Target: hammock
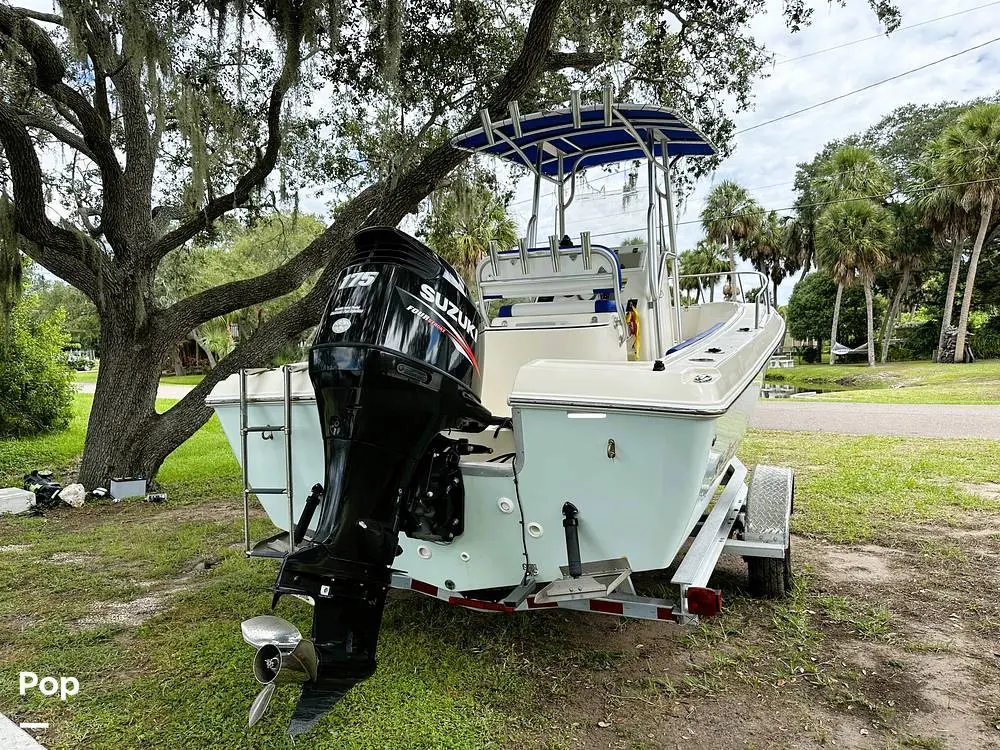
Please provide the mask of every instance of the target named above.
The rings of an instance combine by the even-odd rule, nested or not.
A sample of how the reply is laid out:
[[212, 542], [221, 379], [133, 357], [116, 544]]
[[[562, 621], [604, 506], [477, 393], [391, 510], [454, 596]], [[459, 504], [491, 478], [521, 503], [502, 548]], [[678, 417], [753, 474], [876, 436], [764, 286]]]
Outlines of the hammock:
[[844, 345], [835, 342], [831, 347], [831, 351], [834, 355], [839, 356], [866, 351], [868, 344], [867, 342], [853, 349], [849, 348]]

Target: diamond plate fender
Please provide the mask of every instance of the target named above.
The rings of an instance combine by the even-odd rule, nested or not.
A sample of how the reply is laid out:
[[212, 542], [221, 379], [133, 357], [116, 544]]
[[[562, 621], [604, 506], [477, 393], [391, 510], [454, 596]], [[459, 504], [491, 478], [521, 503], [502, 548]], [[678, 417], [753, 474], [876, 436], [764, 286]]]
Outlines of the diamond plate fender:
[[744, 538], [747, 542], [779, 544], [787, 548], [789, 540], [789, 520], [793, 504], [794, 476], [791, 468], [757, 465], [754, 469], [747, 496], [746, 527]]

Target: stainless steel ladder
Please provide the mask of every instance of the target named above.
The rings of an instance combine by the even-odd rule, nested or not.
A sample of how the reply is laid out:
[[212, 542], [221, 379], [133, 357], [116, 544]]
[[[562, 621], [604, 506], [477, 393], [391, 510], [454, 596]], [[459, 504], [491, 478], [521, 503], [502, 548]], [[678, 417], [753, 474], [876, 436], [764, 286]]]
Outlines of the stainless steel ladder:
[[[291, 369], [287, 364], [281, 368], [283, 377], [283, 392], [284, 424], [248, 426], [247, 370], [239, 370], [240, 442], [243, 490], [245, 551], [247, 555], [269, 557], [282, 557], [295, 551], [294, 530], [292, 455], [292, 409]], [[281, 488], [260, 488], [251, 486], [249, 480], [248, 451], [248, 436], [258, 433], [268, 440], [267, 434], [283, 433], [285, 442], [285, 486]], [[284, 534], [280, 533], [251, 546], [250, 535], [250, 494], [259, 495], [285, 495], [287, 499], [288, 527], [286, 546], [281, 545]]]

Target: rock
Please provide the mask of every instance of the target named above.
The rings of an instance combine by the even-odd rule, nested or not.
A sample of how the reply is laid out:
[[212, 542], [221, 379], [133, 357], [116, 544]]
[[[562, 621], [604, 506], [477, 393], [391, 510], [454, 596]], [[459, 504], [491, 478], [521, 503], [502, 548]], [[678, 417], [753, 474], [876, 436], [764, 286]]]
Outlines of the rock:
[[75, 508], [83, 507], [86, 495], [86, 490], [82, 484], [74, 483], [60, 490], [58, 494], [59, 499], [71, 506]]

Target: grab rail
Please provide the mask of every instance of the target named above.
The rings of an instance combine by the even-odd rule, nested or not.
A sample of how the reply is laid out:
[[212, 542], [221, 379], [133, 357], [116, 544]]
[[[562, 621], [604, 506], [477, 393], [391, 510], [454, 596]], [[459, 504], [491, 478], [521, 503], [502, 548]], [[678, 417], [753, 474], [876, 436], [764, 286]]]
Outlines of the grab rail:
[[721, 277], [727, 279], [732, 276], [736, 276], [739, 286], [740, 297], [745, 304], [746, 298], [743, 287], [742, 280], [743, 275], [753, 276], [759, 278], [760, 286], [754, 301], [755, 307], [755, 328], [760, 328], [760, 298], [763, 293], [766, 317], [770, 316], [773, 311], [773, 307], [768, 292], [769, 279], [764, 273], [757, 271], [727, 271], [697, 274], [686, 274], [677, 277], [678, 283], [684, 279], [716, 278]]

